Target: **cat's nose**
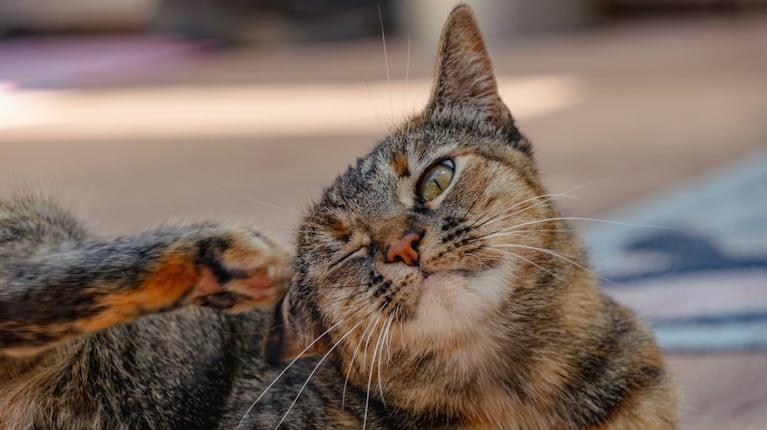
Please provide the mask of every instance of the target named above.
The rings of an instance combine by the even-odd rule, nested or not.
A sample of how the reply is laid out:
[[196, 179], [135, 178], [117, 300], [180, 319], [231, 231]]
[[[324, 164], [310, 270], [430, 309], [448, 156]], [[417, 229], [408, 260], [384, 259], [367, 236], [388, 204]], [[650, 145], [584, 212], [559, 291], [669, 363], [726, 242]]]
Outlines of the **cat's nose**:
[[424, 233], [423, 231], [408, 229], [402, 235], [399, 239], [391, 243], [387, 244], [384, 250], [384, 258], [387, 263], [393, 263], [399, 261], [411, 266], [418, 266], [419, 260], [418, 245]]

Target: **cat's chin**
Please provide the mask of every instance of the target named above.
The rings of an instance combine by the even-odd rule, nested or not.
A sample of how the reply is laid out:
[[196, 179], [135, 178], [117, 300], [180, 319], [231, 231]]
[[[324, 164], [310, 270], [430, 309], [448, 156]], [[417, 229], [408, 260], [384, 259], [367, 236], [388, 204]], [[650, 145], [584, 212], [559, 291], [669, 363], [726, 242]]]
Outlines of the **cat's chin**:
[[413, 334], [432, 338], [436, 337], [452, 337], [473, 332], [479, 323], [491, 313], [501, 301], [504, 295], [508, 294], [509, 284], [508, 276], [496, 267], [479, 271], [457, 270], [441, 270], [425, 274], [420, 286], [415, 307], [415, 317], [410, 321]]

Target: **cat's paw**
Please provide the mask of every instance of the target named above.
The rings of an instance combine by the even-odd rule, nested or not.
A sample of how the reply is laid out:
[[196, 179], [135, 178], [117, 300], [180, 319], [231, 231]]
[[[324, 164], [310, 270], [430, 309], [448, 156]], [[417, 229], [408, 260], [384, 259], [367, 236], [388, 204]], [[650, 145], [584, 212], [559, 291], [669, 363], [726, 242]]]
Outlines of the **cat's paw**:
[[234, 232], [227, 240], [209, 240], [200, 244], [201, 278], [194, 290], [193, 299], [196, 304], [225, 310], [231, 313], [241, 312], [257, 307], [265, 307], [271, 305], [281, 297], [290, 278], [290, 256], [287, 250], [272, 240], [258, 233], [243, 230]]

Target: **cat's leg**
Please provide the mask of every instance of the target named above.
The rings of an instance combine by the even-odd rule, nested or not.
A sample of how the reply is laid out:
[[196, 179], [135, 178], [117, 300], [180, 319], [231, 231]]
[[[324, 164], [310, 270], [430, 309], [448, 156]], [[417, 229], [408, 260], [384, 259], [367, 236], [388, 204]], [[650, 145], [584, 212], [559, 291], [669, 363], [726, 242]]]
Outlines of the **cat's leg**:
[[32, 354], [72, 338], [132, 320], [147, 314], [172, 310], [193, 303], [234, 312], [271, 304], [279, 298], [288, 275], [288, 255], [284, 250], [262, 234], [249, 229], [212, 223], [163, 229], [105, 240], [88, 238], [70, 216], [51, 205], [32, 200], [0, 205], [0, 352], [16, 355]]

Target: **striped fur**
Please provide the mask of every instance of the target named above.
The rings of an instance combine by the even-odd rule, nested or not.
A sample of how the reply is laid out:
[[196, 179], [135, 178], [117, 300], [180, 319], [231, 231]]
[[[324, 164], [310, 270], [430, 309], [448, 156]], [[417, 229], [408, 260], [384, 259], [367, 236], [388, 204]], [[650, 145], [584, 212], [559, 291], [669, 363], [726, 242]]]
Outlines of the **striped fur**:
[[[333, 326], [322, 346], [337, 345], [331, 354], [352, 383], [365, 389], [368, 403], [379, 402], [397, 415], [399, 428], [607, 429], [675, 429], [678, 398], [651, 333], [628, 311], [600, 293], [580, 240], [551, 204], [552, 199], [540, 182], [529, 142], [518, 132], [511, 115], [499, 97], [488, 54], [469, 8], [460, 6], [453, 11], [443, 32], [432, 98], [423, 114], [405, 124], [337, 180], [310, 211], [299, 233], [296, 277], [282, 305], [286, 325], [280, 330], [296, 344], [287, 350], [297, 351]], [[418, 197], [419, 178], [446, 158], [456, 165], [452, 184], [435, 200], [424, 201]], [[390, 239], [409, 231], [423, 232], [417, 246], [418, 264], [389, 263], [384, 252]]]
[[[538, 175], [531, 148], [498, 95], [490, 60], [470, 9], [461, 5], [451, 13], [442, 35], [432, 98], [423, 113], [404, 124], [337, 179], [309, 209], [301, 225], [286, 294], [272, 311], [260, 310], [279, 298], [288, 279], [288, 255], [270, 238], [249, 228], [211, 222], [114, 238], [95, 238], [67, 213], [43, 198], [19, 198], [0, 202], [0, 427], [9, 429], [232, 428], [317, 428], [573, 430], [674, 429], [679, 399], [651, 333], [629, 311], [601, 294], [580, 240], [554, 206]], [[419, 191], [434, 171], [442, 172], [435, 186], [440, 190], [427, 196]]]

